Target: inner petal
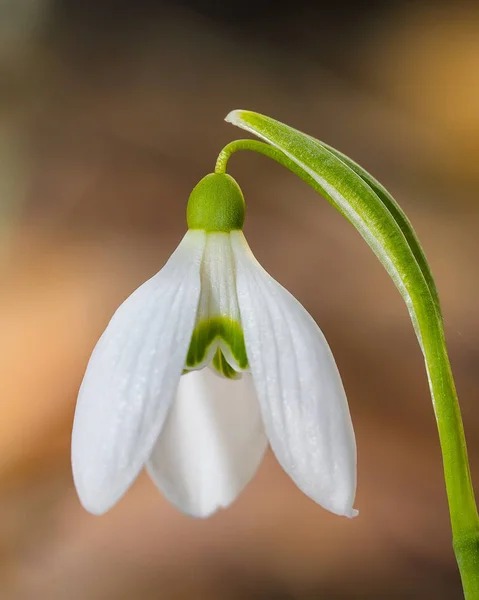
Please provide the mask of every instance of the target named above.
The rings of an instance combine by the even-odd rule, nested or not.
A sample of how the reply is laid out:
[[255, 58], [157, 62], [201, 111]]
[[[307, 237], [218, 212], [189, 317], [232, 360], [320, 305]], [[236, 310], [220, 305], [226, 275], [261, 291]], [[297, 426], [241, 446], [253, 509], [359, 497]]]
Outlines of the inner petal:
[[196, 318], [196, 324], [193, 332], [185, 366], [186, 371], [199, 370], [211, 363], [213, 368], [221, 375], [228, 378], [238, 378], [240, 373], [249, 369], [239, 308], [237, 299], [235, 266], [229, 233], [208, 233], [201, 268], [201, 293]]
[[262, 460], [267, 444], [259, 407], [250, 375], [246, 373], [240, 380], [232, 381], [218, 376], [211, 368], [182, 375], [175, 401], [147, 466], [150, 476], [165, 496], [182, 511], [192, 516], [201, 517], [209, 516], [219, 508], [231, 504], [252, 478]]
[[239, 379], [242, 375], [232, 367], [228, 361], [220, 348], [218, 347], [212, 361], [211, 365], [215, 370], [219, 374], [229, 379]]

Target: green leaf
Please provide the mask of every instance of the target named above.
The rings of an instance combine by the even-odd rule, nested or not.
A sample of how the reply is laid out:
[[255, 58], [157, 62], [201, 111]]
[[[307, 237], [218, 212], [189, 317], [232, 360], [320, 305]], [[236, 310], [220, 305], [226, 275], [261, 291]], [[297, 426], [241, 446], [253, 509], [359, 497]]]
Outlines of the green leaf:
[[391, 277], [406, 302], [421, 348], [423, 347], [422, 336], [418, 322], [418, 316], [412, 296], [427, 294], [432, 302], [432, 318], [442, 319], [436, 287], [423, 251], [415, 233], [405, 214], [385, 188], [363, 169], [346, 156], [308, 135], [266, 116], [243, 110], [236, 110], [227, 115], [226, 120], [256, 135], [282, 152], [288, 162], [287, 166], [324, 196], [359, 232], [377, 256]]
[[379, 259], [393, 280], [405, 301], [424, 356], [440, 440], [455, 552], [467, 600], [479, 600], [479, 520], [471, 480], [462, 420], [446, 346], [439, 300], [433, 277], [420, 243], [406, 215], [385, 188], [363, 169], [343, 154], [306, 134], [266, 116], [243, 110], [236, 110], [229, 114], [226, 120], [256, 135], [266, 143], [250, 140], [239, 140], [230, 144], [221, 152], [217, 162], [218, 172], [224, 172], [230, 154], [241, 149], [254, 150], [275, 160], [303, 179], [332, 204], [359, 232]]
[[314, 139], [316, 143], [321, 144], [355, 172], [358, 176], [362, 178], [376, 194], [385, 207], [390, 213], [403, 233], [428, 285], [430, 292], [434, 299], [440, 312], [440, 306], [439, 299], [435, 283], [428, 263], [426, 257], [415, 232], [407, 216], [398, 204], [382, 184], [378, 181], [364, 169], [344, 154], [328, 145]]

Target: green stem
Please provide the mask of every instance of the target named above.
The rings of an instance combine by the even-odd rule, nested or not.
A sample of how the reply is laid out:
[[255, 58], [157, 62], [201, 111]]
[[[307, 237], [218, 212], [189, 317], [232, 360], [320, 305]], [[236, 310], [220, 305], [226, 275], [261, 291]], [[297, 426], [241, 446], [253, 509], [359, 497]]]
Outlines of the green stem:
[[215, 173], [225, 173], [228, 161], [233, 153], [242, 150], [250, 150], [264, 155], [274, 160], [287, 168], [311, 185], [313, 185], [314, 179], [306, 175], [305, 172], [283, 153], [270, 145], [260, 141], [248, 139], [240, 139], [232, 142], [226, 145], [220, 153], [217, 159], [215, 169]]
[[[405, 282], [414, 310], [409, 312], [414, 315], [418, 323], [413, 322], [424, 357], [437, 424], [442, 454], [444, 473], [453, 537], [453, 546], [460, 572], [466, 600], [479, 600], [479, 519], [471, 479], [462, 419], [446, 346], [441, 313], [435, 290], [431, 290], [419, 269], [413, 269], [401, 263], [400, 268], [406, 275]], [[261, 141], [247, 139], [235, 141], [227, 145], [219, 154], [215, 169], [216, 173], [224, 173], [230, 156], [240, 150], [250, 150], [264, 155], [274, 160], [297, 175], [317, 191], [324, 195], [324, 191], [310, 175], [280, 150]], [[393, 262], [399, 263], [397, 256], [392, 256]], [[339, 209], [343, 216], [350, 219]]]

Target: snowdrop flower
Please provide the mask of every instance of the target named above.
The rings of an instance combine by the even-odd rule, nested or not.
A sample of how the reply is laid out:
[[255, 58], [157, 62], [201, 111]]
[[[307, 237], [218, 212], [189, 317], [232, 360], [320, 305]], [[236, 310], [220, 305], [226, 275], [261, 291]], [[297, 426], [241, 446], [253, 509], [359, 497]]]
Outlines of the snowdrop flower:
[[72, 435], [72, 462], [75, 485], [84, 508], [97, 515], [106, 512], [121, 498], [144, 466], [161, 492], [182, 511], [192, 516], [205, 517], [234, 501], [256, 472], [268, 443], [285, 471], [305, 494], [331, 512], [352, 517], [356, 483], [356, 447], [347, 401], [335, 361], [323, 334], [302, 305], [261, 267], [251, 252], [243, 234], [244, 198], [236, 181], [227, 174], [210, 174], [200, 181], [191, 194], [187, 210], [188, 231], [162, 270], [141, 286], [119, 307], [92, 353], [79, 394]]

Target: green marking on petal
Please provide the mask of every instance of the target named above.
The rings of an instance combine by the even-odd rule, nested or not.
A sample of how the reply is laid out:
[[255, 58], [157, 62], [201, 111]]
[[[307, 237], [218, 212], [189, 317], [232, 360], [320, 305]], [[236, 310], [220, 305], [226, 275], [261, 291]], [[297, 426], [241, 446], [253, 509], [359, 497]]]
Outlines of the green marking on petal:
[[202, 321], [196, 326], [193, 332], [186, 360], [186, 367], [191, 369], [196, 367], [205, 361], [209, 349], [216, 340], [221, 339], [228, 347], [234, 360], [240, 369], [244, 370], [248, 368], [248, 360], [245, 345], [243, 332], [240, 324], [234, 320], [223, 317], [213, 317]]
[[241, 375], [231, 367], [224, 356], [223, 352], [218, 348], [214, 356], [211, 364], [216, 370], [219, 374], [229, 379], [237, 379], [241, 377]]

